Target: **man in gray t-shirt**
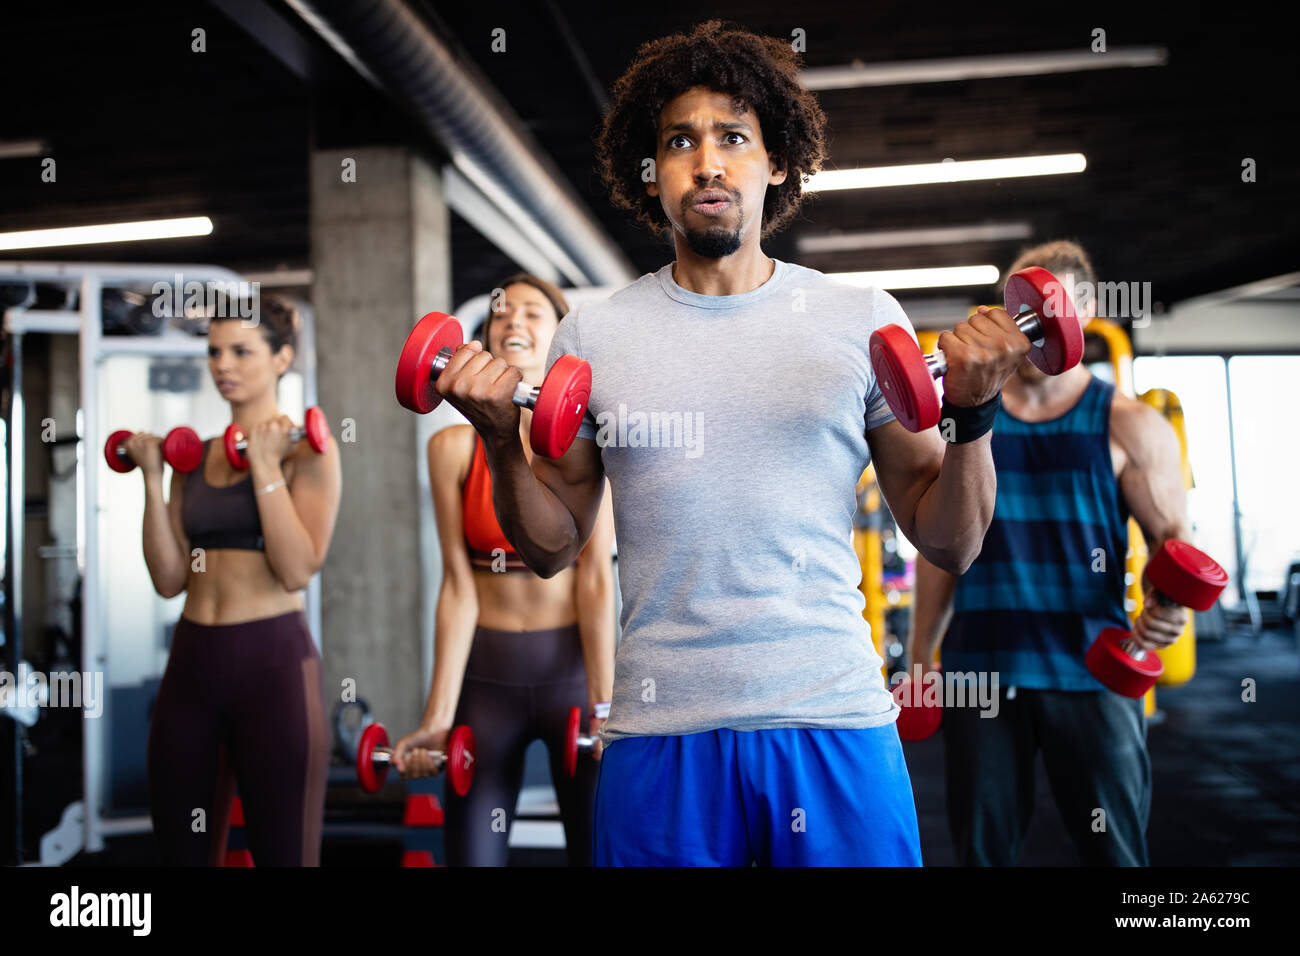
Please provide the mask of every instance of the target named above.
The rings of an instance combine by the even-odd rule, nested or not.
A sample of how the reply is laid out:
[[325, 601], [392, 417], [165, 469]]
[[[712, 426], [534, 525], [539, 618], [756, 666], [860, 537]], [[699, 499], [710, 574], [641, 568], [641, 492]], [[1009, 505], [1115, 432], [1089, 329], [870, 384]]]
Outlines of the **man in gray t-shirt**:
[[591, 418], [562, 459], [527, 458], [519, 439], [520, 410], [510, 401], [520, 373], [472, 343], [457, 351], [435, 386], [483, 435], [501, 527], [525, 563], [545, 577], [570, 563], [590, 534], [607, 475], [613, 496], [624, 607], [612, 705], [606, 726], [593, 836], [597, 864], [920, 864], [915, 810], [889, 696], [862, 612], [859, 566], [851, 542], [855, 484], [870, 459], [899, 529], [934, 564], [960, 574], [977, 555], [994, 506], [995, 479], [987, 427], [1002, 386], [1030, 345], [1002, 309], [978, 315], [939, 338], [947, 360], [944, 414], [955, 422], [947, 446], [936, 429], [911, 434], [889, 414], [871, 370], [867, 340], [883, 324], [910, 326], [894, 298], [879, 290], [839, 285], [820, 273], [765, 256], [759, 239], [789, 221], [799, 209], [802, 182], [824, 159], [824, 118], [812, 94], [798, 85], [798, 57], [789, 44], [711, 22], [645, 47], [617, 85], [598, 143], [601, 173], [613, 199], [654, 229], [671, 229], [677, 259], [612, 296], [569, 313], [557, 330], [550, 356], [578, 354], [592, 367]]
[[[866, 432], [894, 419], [872, 375], [867, 343], [873, 330], [889, 322], [911, 327], [894, 298], [881, 291], [837, 284], [812, 270], [773, 259], [773, 275], [753, 290], [731, 295], [705, 295], [681, 288], [668, 265], [599, 303], [582, 306], [560, 322], [547, 363], [568, 352], [589, 361], [594, 373], [589, 416], [577, 440], [594, 440], [612, 490], [623, 602], [614, 701], [603, 738], [788, 727], [866, 728], [894, 722], [897, 708], [885, 686], [863, 609], [859, 563], [851, 540], [856, 484], [870, 457]], [[804, 329], [817, 329], [816, 348], [798, 347]]]

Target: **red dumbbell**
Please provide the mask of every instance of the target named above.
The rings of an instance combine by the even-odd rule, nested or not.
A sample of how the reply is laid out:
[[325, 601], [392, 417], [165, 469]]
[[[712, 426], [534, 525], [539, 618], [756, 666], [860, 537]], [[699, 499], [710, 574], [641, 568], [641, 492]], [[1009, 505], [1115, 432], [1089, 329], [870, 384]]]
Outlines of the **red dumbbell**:
[[[589, 363], [576, 356], [564, 355], [555, 362], [539, 388], [520, 382], [512, 398], [513, 404], [533, 410], [529, 438], [533, 450], [549, 458], [561, 458], [572, 444], [588, 408], [592, 379]], [[410, 333], [403, 347], [397, 367], [395, 385], [397, 399], [404, 407], [421, 414], [429, 413], [443, 401], [432, 384], [463, 341], [461, 327], [457, 319], [434, 311], [423, 317]]]
[[[1156, 600], [1163, 605], [1188, 607], [1205, 612], [1212, 606], [1228, 582], [1228, 576], [1222, 567], [1205, 553], [1183, 541], [1167, 540], [1147, 564], [1146, 574], [1156, 593]], [[1163, 671], [1163, 664], [1158, 655], [1149, 652], [1133, 643], [1130, 630], [1113, 627], [1104, 629], [1085, 654], [1085, 663], [1091, 674], [1112, 691], [1131, 698], [1141, 697], [1153, 686]]]
[[932, 736], [941, 726], [943, 717], [942, 690], [940, 694], [940, 702], [926, 701], [925, 696], [925, 687], [917, 684], [909, 677], [905, 677], [893, 688], [893, 694], [901, 709], [897, 722], [898, 733], [902, 740], [911, 742], [924, 740]]
[[[1083, 354], [1084, 338], [1082, 328], [1064, 288], [1049, 271], [1038, 267], [1030, 267], [1012, 274], [1007, 280], [1004, 298], [1006, 310], [1014, 317], [1018, 328], [1033, 343], [1028, 358], [1037, 368], [1050, 375], [1061, 374], [1078, 364]], [[947, 362], [941, 350], [924, 356], [914, 339], [899, 325], [886, 325], [873, 333], [870, 339], [870, 360], [885, 399], [897, 418], [909, 431], [917, 432], [938, 425], [942, 406], [933, 381], [947, 373]]]
[[[392, 763], [392, 750], [385, 727], [378, 723], [370, 723], [362, 732], [356, 756], [356, 767], [359, 784], [365, 792], [375, 793], [382, 788], [388, 769]], [[470, 790], [474, 775], [475, 745], [473, 733], [468, 726], [460, 725], [453, 728], [449, 736], [446, 752], [428, 751], [441, 771], [446, 768], [451, 786], [458, 795], [465, 796]]]
[[[181, 426], [171, 430], [165, 437], [162, 444], [163, 459], [177, 471], [185, 473], [194, 471], [203, 460], [204, 450], [203, 442], [194, 430], [186, 426]], [[109, 435], [104, 447], [104, 455], [109, 468], [119, 473], [128, 473], [137, 466], [124, 449], [124, 442], [134, 434], [131, 430], [118, 430]]]
[[[291, 441], [296, 442], [306, 438], [311, 448], [318, 453], [323, 453], [328, 446], [330, 434], [325, 415], [319, 407], [314, 406], [306, 410], [304, 427], [291, 427], [290, 434]], [[224, 434], [223, 441], [226, 457], [231, 466], [237, 470], [246, 470], [249, 466], [247, 455], [247, 439], [241, 427], [236, 423], [230, 423]]]
[[590, 753], [600, 738], [580, 734], [581, 726], [582, 710], [579, 706], [573, 706], [570, 711], [566, 731], [565, 749], [563, 754], [564, 770], [569, 777], [575, 777], [579, 752]]

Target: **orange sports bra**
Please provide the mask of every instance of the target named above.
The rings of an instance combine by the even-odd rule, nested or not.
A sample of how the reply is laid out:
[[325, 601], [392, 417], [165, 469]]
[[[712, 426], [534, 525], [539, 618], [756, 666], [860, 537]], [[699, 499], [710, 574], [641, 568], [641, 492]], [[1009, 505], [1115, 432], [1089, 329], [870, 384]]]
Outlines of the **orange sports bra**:
[[[464, 536], [472, 568], [483, 570], [530, 571], [506, 538], [496, 518], [493, 505], [491, 476], [481, 439], [475, 431], [475, 452], [463, 488], [462, 499]], [[504, 569], [499, 558], [504, 557]], [[493, 552], [504, 552], [499, 556]]]
[[[485, 570], [493, 570], [494, 552], [504, 552], [505, 571], [528, 570], [505, 536], [496, 518], [493, 505], [491, 476], [481, 440], [476, 431], [474, 455], [463, 488], [463, 526], [465, 539], [472, 567]], [[498, 559], [497, 568], [502, 567]]]

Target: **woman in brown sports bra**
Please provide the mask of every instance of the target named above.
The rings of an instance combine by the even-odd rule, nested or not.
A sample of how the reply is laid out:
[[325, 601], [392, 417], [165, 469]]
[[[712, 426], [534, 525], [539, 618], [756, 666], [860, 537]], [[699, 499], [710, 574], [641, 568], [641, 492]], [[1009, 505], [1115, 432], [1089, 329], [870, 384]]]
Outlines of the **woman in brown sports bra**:
[[[422, 726], [395, 744], [394, 765], [408, 777], [423, 777], [436, 772], [426, 750], [444, 750], [451, 727], [466, 723], [475, 734], [476, 760], [473, 786], [465, 798], [447, 788], [444, 833], [448, 865], [505, 865], [527, 748], [534, 739], [545, 740], [566, 838], [569, 865], [591, 865], [592, 812], [598, 768], [595, 760], [580, 758], [575, 778], [563, 772], [564, 737], [570, 708], [581, 706], [588, 732], [596, 732], [612, 694], [614, 646], [614, 603], [611, 555], [613, 532], [612, 507], [607, 489], [591, 538], [574, 566], [544, 580], [520, 562], [496, 521], [491, 498], [491, 479], [476, 431], [468, 424], [447, 427], [431, 437], [428, 447], [429, 467], [444, 573], [436, 611], [435, 670]], [[521, 273], [504, 281], [496, 292], [485, 328], [485, 349], [522, 370], [524, 381], [540, 385], [554, 332], [568, 308], [560, 290], [541, 278]], [[532, 457], [527, 437], [532, 413], [524, 409], [520, 424], [527, 456]]]
[[247, 840], [255, 865], [318, 865], [330, 744], [319, 656], [309, 631], [300, 593], [325, 561], [340, 502], [341, 476], [337, 444], [331, 438], [319, 454], [305, 441], [290, 442], [291, 421], [278, 411], [275, 389], [294, 358], [298, 317], [290, 305], [263, 298], [257, 325], [235, 318], [213, 318], [209, 330], [209, 371], [247, 437], [248, 471], [237, 471], [227, 460], [221, 439], [206, 442], [203, 463], [188, 475], [173, 471], [168, 499], [163, 498], [160, 438], [140, 432], [125, 441], [125, 450], [143, 471], [146, 496], [143, 529], [145, 559], [156, 591], [165, 598], [187, 592], [152, 716], [148, 752], [151, 817], [162, 860], [169, 865], [220, 865], [223, 860], [233, 792], [237, 784], [245, 812]]

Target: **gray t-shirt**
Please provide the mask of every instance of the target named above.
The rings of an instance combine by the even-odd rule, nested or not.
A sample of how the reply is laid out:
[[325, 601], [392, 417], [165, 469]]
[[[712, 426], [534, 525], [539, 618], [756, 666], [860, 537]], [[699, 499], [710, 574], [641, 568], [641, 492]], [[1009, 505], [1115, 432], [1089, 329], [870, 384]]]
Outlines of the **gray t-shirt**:
[[588, 360], [594, 374], [589, 413], [577, 440], [596, 439], [612, 491], [623, 605], [611, 711], [604, 737], [687, 734], [715, 729], [866, 728], [891, 723], [899, 710], [885, 685], [864, 612], [860, 567], [851, 539], [856, 483], [870, 459], [865, 431], [893, 420], [869, 365], [869, 336], [885, 323], [912, 328], [896, 299], [882, 290], [841, 285], [814, 270], [776, 260], [774, 273], [766, 283], [742, 295], [712, 296], [683, 290], [672, 278], [672, 264], [644, 276], [604, 301], [581, 305], [561, 320], [546, 365], [564, 353]]

